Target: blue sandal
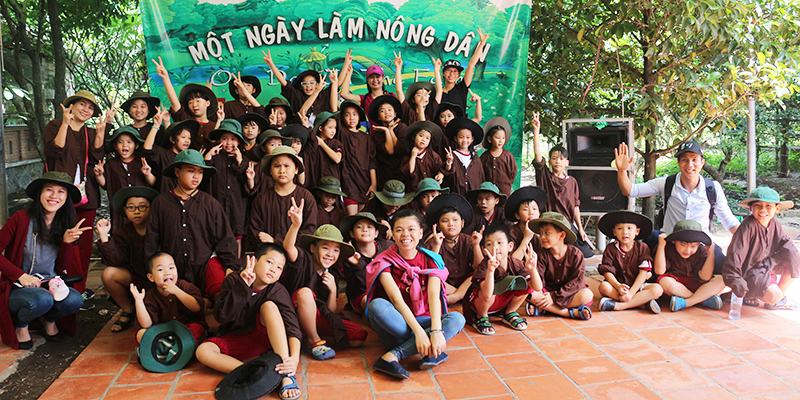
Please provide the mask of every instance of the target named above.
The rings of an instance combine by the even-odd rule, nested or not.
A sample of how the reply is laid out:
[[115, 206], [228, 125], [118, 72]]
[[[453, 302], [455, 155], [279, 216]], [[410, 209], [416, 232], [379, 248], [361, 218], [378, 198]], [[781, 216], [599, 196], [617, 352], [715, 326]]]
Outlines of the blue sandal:
[[293, 383], [282, 386], [280, 390], [279, 397], [283, 400], [296, 400], [302, 396], [302, 392], [292, 397], [288, 397], [284, 395], [287, 391], [295, 389], [301, 391], [294, 376], [283, 376], [292, 380]]
[[[570, 317], [571, 318], [581, 320], [587, 320], [591, 319], [592, 315], [591, 309], [585, 305], [581, 305], [581, 306], [567, 309]], [[588, 316], [583, 312], [588, 310]]]

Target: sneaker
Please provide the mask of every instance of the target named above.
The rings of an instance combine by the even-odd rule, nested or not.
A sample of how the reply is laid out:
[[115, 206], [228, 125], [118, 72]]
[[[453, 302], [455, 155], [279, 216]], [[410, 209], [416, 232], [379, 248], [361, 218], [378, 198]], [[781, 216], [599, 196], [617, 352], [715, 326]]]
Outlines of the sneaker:
[[408, 379], [410, 376], [409, 372], [402, 367], [397, 361], [392, 361], [390, 362], [380, 358], [374, 363], [373, 368], [374, 370], [379, 371], [396, 378], [401, 379]]
[[604, 297], [599, 300], [598, 307], [599, 311], [613, 311], [615, 308], [616, 303], [613, 299], [606, 297]]
[[322, 340], [316, 343], [310, 350], [312, 357], [317, 360], [326, 360], [335, 357], [335, 351], [326, 344], [326, 341]]
[[87, 291], [82, 294], [83, 302], [80, 308], [81, 311], [84, 311], [91, 310], [95, 308], [95, 304], [90, 300], [94, 296], [94, 292], [88, 289], [85, 290]]
[[683, 309], [686, 308], [686, 301], [684, 298], [677, 296], [672, 296], [670, 302], [670, 311], [675, 312]]
[[719, 295], [715, 295], [702, 302], [702, 305], [708, 308], [713, 310], [717, 310], [721, 309], [723, 305], [723, 301]]
[[774, 305], [766, 303], [764, 304], [764, 308], [768, 310], [778, 310], [782, 309], [789, 310], [796, 310], [800, 309], [800, 304], [793, 300], [785, 297], [779, 301]]
[[86, 300], [91, 299], [95, 297], [95, 295], [94, 291], [88, 288], [87, 287], [82, 295], [85, 301]]

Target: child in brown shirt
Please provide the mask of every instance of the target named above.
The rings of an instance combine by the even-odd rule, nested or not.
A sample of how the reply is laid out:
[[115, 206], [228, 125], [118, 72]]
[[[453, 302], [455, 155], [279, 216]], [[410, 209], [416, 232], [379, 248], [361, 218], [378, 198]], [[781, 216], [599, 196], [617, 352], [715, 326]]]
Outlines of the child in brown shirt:
[[502, 148], [510, 139], [512, 131], [509, 122], [502, 117], [495, 117], [486, 122], [483, 128], [484, 132], [484, 140], [483, 145], [486, 150], [480, 158], [484, 170], [485, 180], [492, 182], [500, 188], [501, 193], [508, 195], [511, 193], [512, 186], [517, 174], [517, 166], [515, 158], [509, 151]]
[[[409, 153], [403, 160], [400, 167], [400, 171], [409, 191], [416, 191], [418, 183], [425, 178], [432, 178], [441, 184], [444, 177], [444, 164], [438, 154], [433, 150], [437, 147], [442, 135], [442, 133], [438, 126], [429, 121], [420, 121], [412, 124], [407, 128], [406, 133], [405, 149]], [[449, 159], [452, 164], [452, 154]]]
[[330, 176], [326, 176], [321, 179], [316, 187], [311, 190], [317, 200], [317, 221], [316, 225], [319, 226], [326, 224], [331, 224], [338, 227], [342, 219], [345, 215], [340, 199], [349, 197], [341, 190], [341, 185], [339, 180]]

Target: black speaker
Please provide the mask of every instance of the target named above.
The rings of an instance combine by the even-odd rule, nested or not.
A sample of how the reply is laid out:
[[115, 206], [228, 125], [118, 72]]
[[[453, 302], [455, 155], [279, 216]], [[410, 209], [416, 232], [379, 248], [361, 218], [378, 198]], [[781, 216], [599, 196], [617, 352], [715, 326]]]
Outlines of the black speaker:
[[628, 197], [623, 195], [617, 181], [617, 172], [614, 170], [603, 171], [599, 170], [583, 170], [570, 168], [568, 172], [577, 181], [579, 189], [580, 208], [582, 212], [608, 212], [628, 208]]
[[627, 133], [627, 123], [608, 125], [602, 129], [598, 129], [592, 126], [582, 126], [570, 128], [567, 132], [567, 148], [571, 157], [570, 166], [600, 166], [609, 167], [615, 156], [614, 151], [621, 143], [626, 142]]

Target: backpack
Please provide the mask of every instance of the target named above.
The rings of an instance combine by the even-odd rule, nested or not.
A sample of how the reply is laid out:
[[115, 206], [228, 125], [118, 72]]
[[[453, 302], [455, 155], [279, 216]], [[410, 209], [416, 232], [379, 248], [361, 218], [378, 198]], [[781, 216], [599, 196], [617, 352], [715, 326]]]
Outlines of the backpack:
[[[667, 177], [664, 189], [663, 201], [663, 205], [656, 217], [655, 226], [658, 229], [662, 229], [666, 210], [671, 193], [676, 181], [677, 174], [672, 174]], [[706, 194], [710, 204], [709, 221], [712, 222], [714, 215], [714, 209], [716, 201], [716, 192], [713, 180], [703, 177], [702, 178], [705, 183]]]

